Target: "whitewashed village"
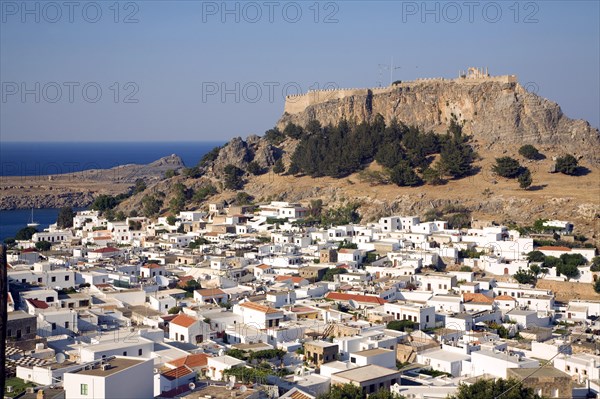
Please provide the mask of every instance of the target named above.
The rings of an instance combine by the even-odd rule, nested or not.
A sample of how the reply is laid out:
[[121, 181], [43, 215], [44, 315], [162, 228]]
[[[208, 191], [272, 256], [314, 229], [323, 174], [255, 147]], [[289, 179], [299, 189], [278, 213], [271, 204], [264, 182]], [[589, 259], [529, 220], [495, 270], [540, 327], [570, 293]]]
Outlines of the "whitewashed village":
[[[109, 222], [93, 209], [76, 212], [71, 228], [59, 229], [56, 224], [24, 241], [18, 241], [8, 254], [9, 305], [5, 396], [42, 399], [61, 398], [273, 398], [314, 399], [326, 394], [335, 386], [352, 384], [366, 397], [385, 391], [406, 398], [448, 398], [461, 387], [482, 379], [514, 378], [546, 398], [590, 398], [600, 393], [600, 352], [598, 346], [600, 301], [584, 300], [557, 301], [553, 291], [535, 288], [531, 281], [538, 279], [594, 284], [600, 271], [596, 248], [534, 245], [534, 237], [492, 222], [472, 220], [470, 229], [450, 229], [446, 220], [423, 221], [420, 216], [398, 215], [381, 218], [377, 223], [337, 225], [328, 228], [298, 224], [309, 212], [309, 204], [278, 202], [252, 206], [211, 203], [206, 211], [189, 211], [153, 220], [142, 216]], [[551, 220], [542, 222], [566, 240], [576, 227], [568, 221]], [[576, 271], [563, 272], [544, 261], [554, 258], [576, 260]], [[38, 251], [42, 241], [51, 243], [52, 251]]]

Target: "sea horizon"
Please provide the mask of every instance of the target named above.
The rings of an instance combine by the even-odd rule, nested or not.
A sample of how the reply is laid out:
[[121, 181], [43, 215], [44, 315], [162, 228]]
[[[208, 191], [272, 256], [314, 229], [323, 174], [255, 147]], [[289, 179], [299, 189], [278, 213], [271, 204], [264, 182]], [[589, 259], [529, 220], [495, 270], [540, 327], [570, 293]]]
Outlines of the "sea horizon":
[[180, 157], [187, 167], [196, 165], [203, 155], [214, 147], [224, 145], [225, 141], [187, 141], [75, 141], [3, 141], [0, 147], [0, 176], [35, 176], [63, 174], [83, 171], [93, 169], [109, 169], [117, 166], [129, 164], [148, 164], [161, 158], [174, 154]]

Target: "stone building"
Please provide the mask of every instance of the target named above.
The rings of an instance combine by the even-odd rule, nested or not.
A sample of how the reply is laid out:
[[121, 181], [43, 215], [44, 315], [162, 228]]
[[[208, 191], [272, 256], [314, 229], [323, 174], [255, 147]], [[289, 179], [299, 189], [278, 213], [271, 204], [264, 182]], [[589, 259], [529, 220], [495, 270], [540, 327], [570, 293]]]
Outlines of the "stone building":
[[571, 376], [553, 367], [546, 366], [532, 374], [531, 369], [507, 369], [507, 378], [513, 377], [518, 380], [522, 380], [525, 387], [533, 389], [535, 393], [542, 397], [549, 398], [569, 398], [573, 396], [572, 392], [573, 384]]
[[338, 349], [338, 345], [333, 343], [322, 341], [312, 341], [304, 343], [304, 350], [307, 361], [319, 367], [321, 364], [326, 363], [337, 360]]

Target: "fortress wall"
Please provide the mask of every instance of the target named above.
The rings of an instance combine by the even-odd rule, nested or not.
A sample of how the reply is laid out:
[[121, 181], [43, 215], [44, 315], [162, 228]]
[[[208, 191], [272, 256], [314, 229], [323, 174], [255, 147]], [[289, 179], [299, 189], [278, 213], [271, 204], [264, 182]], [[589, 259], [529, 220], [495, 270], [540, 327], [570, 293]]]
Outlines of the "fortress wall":
[[477, 78], [459, 78], [455, 79], [435, 78], [426, 78], [403, 82], [397, 84], [393, 86], [370, 88], [350, 88], [322, 90], [314, 90], [304, 94], [287, 96], [285, 101], [284, 112], [291, 114], [297, 114], [302, 112], [309, 106], [322, 103], [333, 100], [338, 100], [353, 96], [366, 96], [370, 90], [374, 94], [380, 94], [392, 92], [397, 88], [401, 88], [408, 87], [412, 85], [434, 82], [466, 84], [479, 84], [488, 82], [509, 83], [516, 83], [517, 79], [516, 75], [504, 75], [502, 76], [492, 76]]

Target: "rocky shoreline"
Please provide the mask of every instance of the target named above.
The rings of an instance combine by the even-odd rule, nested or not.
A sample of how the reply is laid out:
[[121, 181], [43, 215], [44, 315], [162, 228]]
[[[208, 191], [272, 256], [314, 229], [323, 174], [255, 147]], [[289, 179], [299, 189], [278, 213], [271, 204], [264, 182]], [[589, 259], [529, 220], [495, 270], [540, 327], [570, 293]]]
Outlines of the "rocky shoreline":
[[47, 208], [59, 208], [67, 206], [76, 207], [88, 207], [94, 200], [94, 195], [90, 192], [70, 192], [68, 193], [46, 194], [24, 195], [9, 195], [0, 197], [0, 210], [13, 210], [34, 208], [38, 209]]

